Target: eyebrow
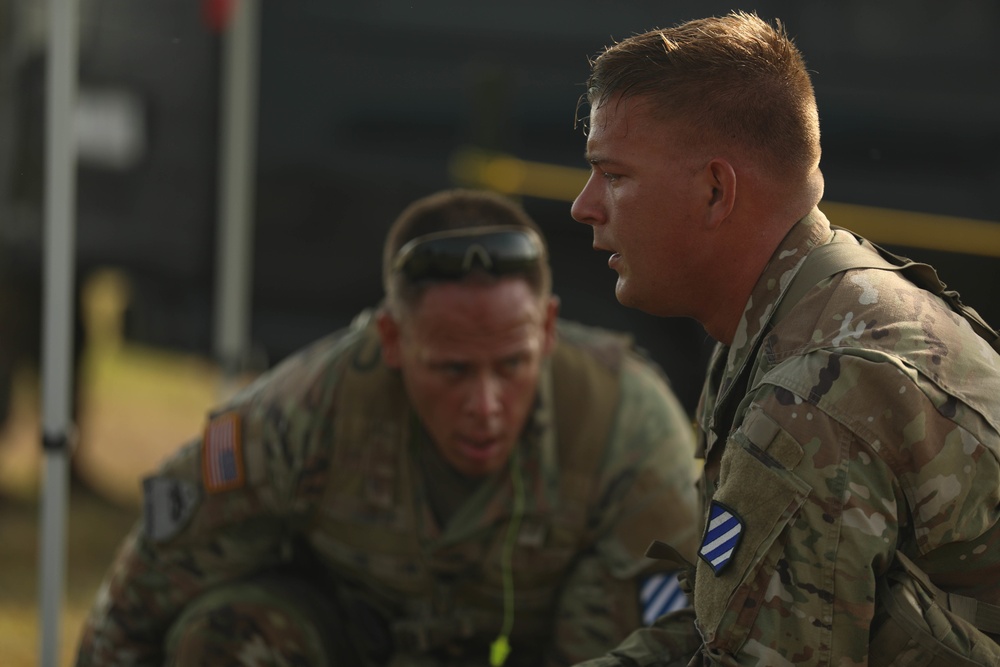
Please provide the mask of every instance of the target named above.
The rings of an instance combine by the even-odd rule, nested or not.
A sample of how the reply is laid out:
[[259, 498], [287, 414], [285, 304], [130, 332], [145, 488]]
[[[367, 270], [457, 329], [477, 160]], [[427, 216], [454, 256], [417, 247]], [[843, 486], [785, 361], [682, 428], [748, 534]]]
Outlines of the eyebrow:
[[598, 152], [591, 152], [588, 148], [584, 153], [584, 158], [587, 162], [592, 164], [596, 164], [609, 161], [607, 157], [603, 155]]
[[622, 162], [613, 158], [603, 155], [588, 152], [584, 154], [584, 158], [591, 166], [624, 166]]

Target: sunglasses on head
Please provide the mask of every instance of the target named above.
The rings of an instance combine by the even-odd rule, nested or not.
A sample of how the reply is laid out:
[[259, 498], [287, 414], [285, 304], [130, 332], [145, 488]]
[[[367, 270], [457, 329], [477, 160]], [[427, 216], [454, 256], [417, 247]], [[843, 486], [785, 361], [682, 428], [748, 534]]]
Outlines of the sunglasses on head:
[[392, 267], [394, 272], [402, 274], [410, 283], [426, 279], [439, 280], [460, 280], [474, 270], [480, 270], [498, 276], [524, 272], [538, 265], [544, 254], [542, 241], [536, 232], [529, 228], [510, 226], [493, 226], [437, 232], [418, 237], [404, 244], [396, 254]]

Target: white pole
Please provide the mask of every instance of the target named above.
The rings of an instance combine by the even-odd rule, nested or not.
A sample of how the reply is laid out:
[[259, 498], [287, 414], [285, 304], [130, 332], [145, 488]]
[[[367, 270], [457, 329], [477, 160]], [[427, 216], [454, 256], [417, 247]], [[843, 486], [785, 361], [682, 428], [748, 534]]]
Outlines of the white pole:
[[258, 57], [258, 0], [237, 0], [232, 18], [224, 30], [221, 108], [219, 194], [219, 226], [217, 240], [217, 268], [215, 290], [215, 355], [224, 370], [224, 394], [233, 388], [238, 373], [243, 370], [249, 350], [251, 321], [250, 316], [252, 278], [253, 214], [256, 144]]
[[56, 667], [59, 655], [60, 617], [66, 561], [66, 521], [68, 494], [68, 466], [72, 428], [71, 401], [73, 378], [72, 340], [74, 315], [75, 231], [75, 148], [72, 121], [77, 82], [78, 0], [49, 0], [49, 42], [47, 68], [43, 341], [42, 350], [42, 440], [45, 456], [40, 545], [40, 664], [44, 667]]

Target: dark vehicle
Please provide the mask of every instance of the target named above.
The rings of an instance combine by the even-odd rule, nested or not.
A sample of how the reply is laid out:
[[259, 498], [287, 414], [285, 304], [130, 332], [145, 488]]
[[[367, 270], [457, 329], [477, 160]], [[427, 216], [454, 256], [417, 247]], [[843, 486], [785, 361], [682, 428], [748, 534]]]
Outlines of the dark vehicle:
[[[687, 408], [693, 409], [710, 344], [695, 322], [654, 318], [616, 304], [607, 259], [591, 250], [591, 231], [569, 218], [569, 201], [584, 178], [584, 139], [575, 108], [588, 73], [587, 56], [634, 32], [732, 8], [723, 2], [539, 3], [338, 3], [319, 0], [261, 0], [260, 17], [251, 340], [266, 365], [338, 326], [380, 297], [379, 257], [382, 234], [400, 209], [417, 197], [451, 185], [487, 186], [518, 195], [548, 235], [564, 316], [629, 331], [665, 367]], [[989, 298], [1000, 275], [999, 261], [1000, 115], [1000, 6], [990, 0], [815, 3], [780, 0], [744, 4], [746, 9], [782, 19], [808, 58], [819, 97], [828, 201], [866, 206], [838, 220], [911, 257], [930, 261], [989, 320], [1000, 323], [1000, 307]], [[78, 272], [81, 278], [99, 267], [118, 267], [132, 285], [125, 336], [145, 344], [212, 353], [221, 40], [227, 2], [158, 0], [91, 0], [81, 16], [80, 82], [83, 128], [81, 143], [78, 190]], [[39, 331], [27, 303], [37, 303], [41, 214], [44, 42], [23, 37], [39, 12], [34, 0], [8, 0], [4, 6], [2, 86], [8, 102], [0, 113], [0, 227], [4, 336], [0, 386], [14, 356], [26, 353]], [[931, 213], [931, 233], [919, 238], [884, 216], [885, 209]], [[942, 249], [965, 220], [987, 221], [970, 241], [975, 254]]]

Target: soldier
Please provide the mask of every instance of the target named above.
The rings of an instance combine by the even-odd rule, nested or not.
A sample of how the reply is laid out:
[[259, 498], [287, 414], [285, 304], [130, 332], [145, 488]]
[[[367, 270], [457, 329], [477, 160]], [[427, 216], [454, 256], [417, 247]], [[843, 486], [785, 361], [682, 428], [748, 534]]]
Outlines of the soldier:
[[[701, 487], [705, 515], [698, 555], [683, 581], [693, 592], [693, 610], [667, 615], [591, 665], [999, 665], [1000, 650], [987, 634], [999, 634], [1000, 552], [1000, 367], [996, 334], [942, 286], [931, 268], [887, 255], [848, 231], [833, 228], [818, 206], [823, 193], [818, 116], [812, 85], [801, 55], [784, 30], [748, 13], [736, 12], [631, 37], [606, 49], [593, 63], [587, 94], [590, 110], [586, 153], [593, 173], [571, 208], [575, 220], [593, 226], [594, 248], [610, 252], [619, 302], [657, 315], [694, 317], [718, 343], [698, 407], [699, 453], [706, 459]], [[654, 545], [649, 554], [681, 560], [667, 545]]]
[[653, 537], [685, 545], [692, 558], [697, 538], [693, 425], [654, 364], [631, 348], [629, 337], [559, 320], [544, 241], [535, 223], [511, 200], [483, 192], [456, 190], [421, 198], [402, 213], [388, 233], [383, 258], [384, 304], [277, 366], [212, 414], [202, 437], [184, 448], [144, 483], [145, 513], [119, 552], [84, 627], [77, 665], [500, 665], [562, 665], [599, 655], [616, 645], [635, 627], [684, 600], [668, 567], [643, 555]]

